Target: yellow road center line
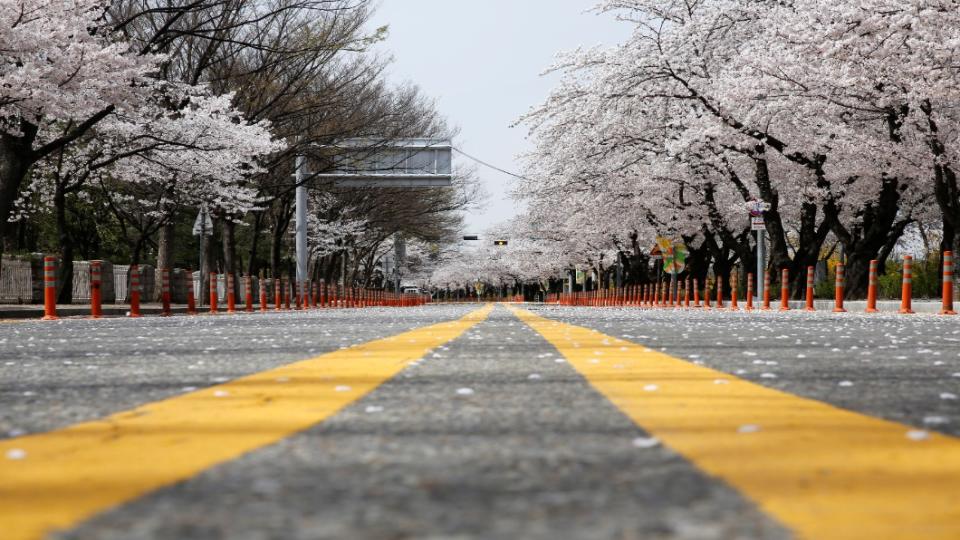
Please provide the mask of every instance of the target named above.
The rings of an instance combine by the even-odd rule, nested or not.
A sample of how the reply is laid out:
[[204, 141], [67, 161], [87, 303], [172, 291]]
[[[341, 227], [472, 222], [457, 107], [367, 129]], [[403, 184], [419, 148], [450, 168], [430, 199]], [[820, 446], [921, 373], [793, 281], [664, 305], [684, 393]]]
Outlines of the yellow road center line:
[[706, 367], [699, 366], [593, 330], [545, 319], [526, 311], [510, 308], [517, 316], [548, 340], [591, 384], [641, 427], [708, 473], [724, 480], [804, 538], [853, 538], [960, 539], [960, 439], [923, 431], [768, 388]]
[[52, 531], [67, 528], [99, 512], [168, 485], [190, 478], [206, 469], [309, 428], [367, 394], [433, 348], [443, 346], [486, 318], [494, 307], [488, 305], [458, 320], [437, 324], [237, 379], [228, 383], [149, 404], [99, 420], [79, 424], [56, 431], [0, 441], [0, 536], [5, 540], [37, 539]]

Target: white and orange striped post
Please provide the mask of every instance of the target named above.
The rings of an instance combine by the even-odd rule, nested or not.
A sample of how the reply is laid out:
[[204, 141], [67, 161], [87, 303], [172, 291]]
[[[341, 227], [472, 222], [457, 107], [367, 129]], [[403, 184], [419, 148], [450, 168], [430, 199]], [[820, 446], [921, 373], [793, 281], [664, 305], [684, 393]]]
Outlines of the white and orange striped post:
[[764, 270], [764, 279], [762, 295], [762, 310], [771, 310], [771, 274], [769, 270]]
[[290, 304], [291, 288], [291, 284], [289, 278], [285, 276], [282, 277], [283, 286], [284, 306], [284, 310], [288, 311], [291, 309]]
[[754, 273], [747, 273], [747, 285], [746, 302], [745, 311], [753, 311], [755, 308], [753, 300], [754, 298], [754, 281], [753, 283]]
[[140, 298], [141, 290], [139, 266], [134, 264], [129, 266], [129, 284], [130, 308], [129, 317], [133, 318], [137, 318], [141, 317], [140, 308]]
[[261, 277], [258, 278], [259, 286], [260, 310], [261, 313], [266, 313], [269, 308], [268, 293], [269, 281], [267, 278], [263, 277], [261, 272]]
[[877, 313], [878, 279], [878, 260], [871, 260], [869, 267], [868, 290], [866, 313]]
[[187, 315], [196, 315], [197, 313], [194, 290], [193, 279], [193, 274], [192, 270], [188, 268], [185, 275], [187, 299]]
[[790, 311], [789, 300], [790, 293], [789, 274], [789, 268], [783, 268], [781, 274], [781, 304], [780, 311]]
[[696, 308], [702, 308], [700, 295], [699, 282], [697, 278], [694, 278], [693, 281], [694, 306]]
[[91, 298], [91, 318], [97, 319], [102, 317], [102, 261], [95, 260], [90, 262], [90, 276]]
[[912, 256], [906, 254], [903, 261], [902, 286], [902, 292], [900, 314], [913, 314], [912, 305]]
[[953, 303], [953, 289], [954, 267], [953, 251], [944, 251], [942, 265], [943, 265], [942, 274], [942, 308], [940, 312], [941, 315], [955, 315], [958, 313], [954, 310]]
[[841, 263], [838, 263], [836, 268], [835, 291], [835, 307], [833, 310], [834, 313], [842, 313], [847, 311], [844, 307], [845, 285], [845, 265]]
[[815, 311], [814, 300], [815, 266], [808, 266], [807, 270], [806, 293], [806, 302], [805, 311]]
[[171, 306], [171, 295], [170, 272], [170, 268], [161, 269], [161, 302], [162, 306], [161, 315], [163, 317], [168, 317], [172, 315]]
[[58, 320], [56, 309], [56, 288], [57, 284], [56, 273], [56, 257], [52, 256], [44, 256], [44, 315], [43, 320]]
[[685, 285], [684, 302], [684, 308], [690, 308], [691, 296], [692, 281], [689, 277], [684, 280]]
[[736, 271], [732, 273], [731, 282], [731, 311], [739, 311], [738, 298], [739, 291], [738, 286], [739, 275]]
[[724, 281], [722, 277], [718, 275], [715, 280], [716, 286], [717, 297], [716, 298], [716, 310], [725, 309], [724, 300]]
[[282, 298], [283, 296], [281, 280], [278, 278], [272, 278], [274, 285], [274, 295], [275, 311], [282, 311]]
[[217, 275], [215, 272], [211, 272], [209, 277], [210, 281], [210, 313], [215, 315], [218, 311], [218, 302], [217, 279]]
[[710, 286], [710, 280], [709, 276], [705, 279], [704, 290], [704, 302], [703, 309], [708, 310], [712, 309], [711, 303]]
[[253, 301], [253, 285], [252, 276], [248, 275], [244, 276], [245, 302], [245, 310], [248, 314], [254, 312]]
[[227, 313], [233, 314], [236, 313], [236, 301], [234, 277], [234, 273], [228, 271], [225, 275], [225, 280], [227, 303]]

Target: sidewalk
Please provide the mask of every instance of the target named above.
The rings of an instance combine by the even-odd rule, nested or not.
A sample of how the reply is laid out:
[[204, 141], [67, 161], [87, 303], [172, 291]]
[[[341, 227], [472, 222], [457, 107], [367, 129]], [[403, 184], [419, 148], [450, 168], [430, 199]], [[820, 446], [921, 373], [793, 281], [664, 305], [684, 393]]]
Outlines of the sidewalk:
[[[39, 319], [43, 317], [45, 307], [41, 304], [12, 305], [0, 305], [0, 319]], [[62, 318], [73, 317], [88, 317], [90, 313], [90, 306], [85, 304], [78, 304], [64, 305], [57, 305], [57, 315]], [[103, 317], [119, 317], [126, 316], [129, 311], [129, 304], [104, 304], [102, 308]], [[141, 304], [141, 314], [145, 316], [157, 316], [163, 311], [160, 303]], [[174, 314], [186, 314], [187, 310], [186, 304], [172, 305], [170, 310]]]

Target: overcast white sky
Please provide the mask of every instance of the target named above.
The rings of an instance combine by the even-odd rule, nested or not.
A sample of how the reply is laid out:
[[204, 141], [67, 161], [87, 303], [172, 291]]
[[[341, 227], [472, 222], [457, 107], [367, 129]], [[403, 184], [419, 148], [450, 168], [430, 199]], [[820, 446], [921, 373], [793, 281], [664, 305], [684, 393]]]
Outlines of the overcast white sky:
[[[510, 128], [511, 124], [531, 107], [543, 101], [556, 81], [554, 77], [540, 77], [540, 73], [553, 63], [557, 52], [583, 46], [612, 45], [627, 39], [629, 27], [610, 16], [584, 12], [594, 7], [596, 0], [382, 0], [373, 22], [375, 26], [390, 25], [389, 39], [380, 48], [395, 59], [390, 69], [390, 79], [399, 82], [409, 81], [418, 84], [426, 94], [435, 98], [439, 109], [461, 132], [456, 143], [463, 151], [510, 171], [519, 172], [516, 156], [529, 148], [525, 128]], [[520, 211], [509, 197], [511, 177], [480, 166], [478, 174], [490, 196], [485, 209], [468, 216], [467, 233], [479, 233], [489, 226], [508, 219]], [[456, 163], [470, 165], [462, 157]]]

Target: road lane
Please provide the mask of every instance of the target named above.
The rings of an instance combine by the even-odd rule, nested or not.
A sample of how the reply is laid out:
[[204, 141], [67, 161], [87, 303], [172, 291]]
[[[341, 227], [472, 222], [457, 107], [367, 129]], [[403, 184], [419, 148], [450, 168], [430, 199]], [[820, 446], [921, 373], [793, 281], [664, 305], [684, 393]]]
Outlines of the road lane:
[[643, 446], [647, 436], [565, 363], [558, 363], [557, 351], [504, 309], [499, 307], [489, 318], [446, 346], [440, 347], [359, 401], [311, 429], [103, 515], [65, 536], [70, 539], [211, 538], [265, 539], [404, 538], [642, 539], [671, 537], [709, 539], [748, 538], [786, 538], [786, 532], [730, 488], [704, 474], [668, 448]]
[[649, 310], [608, 308], [596, 309], [530, 306], [530, 310], [549, 318], [594, 329], [613, 336], [640, 343], [674, 356], [766, 386], [868, 415], [960, 437], [960, 318], [931, 315], [883, 315], [788, 312], [747, 313], [743, 312], [659, 309]]
[[958, 538], [960, 531], [960, 439], [874, 418], [776, 390], [594, 330], [544, 318], [523, 309], [514, 312], [546, 338], [600, 391], [642, 427], [692, 461], [699, 468], [726, 481], [805, 538]]
[[429, 325], [460, 318], [476, 306], [452, 305], [417, 308], [382, 308], [297, 311], [247, 315], [125, 319], [37, 321], [0, 326], [0, 438], [49, 431], [221, 383], [292, 362]]
[[[229, 317], [28, 323], [15, 335], [0, 333], [0, 420], [36, 433], [160, 400], [220, 391], [200, 405], [235, 402], [224, 415], [200, 427], [188, 414], [168, 418], [162, 429], [222, 446], [263, 435], [255, 425], [287, 426], [286, 434], [275, 431], [270, 443], [198, 467], [163, 486], [54, 536], [62, 539], [238, 538], [242, 539], [387, 538], [787, 538], [787, 525], [812, 537], [837, 537], [836, 509], [865, 523], [854, 534], [894, 537], [891, 526], [907, 536], [935, 537], [956, 524], [955, 459], [938, 454], [898, 458], [903, 446], [937, 451], [956, 427], [957, 401], [942, 397], [956, 391], [960, 339], [951, 319], [780, 314], [744, 314], [663, 310], [527, 307], [531, 312], [607, 334], [582, 362], [566, 363], [553, 345], [502, 307], [449, 343], [434, 348], [424, 359], [391, 367], [393, 376], [375, 388], [364, 359], [344, 363], [356, 370], [351, 381], [318, 380], [330, 392], [292, 392], [305, 404], [251, 421], [250, 410], [263, 402], [260, 388], [293, 387], [285, 374], [258, 381], [257, 376], [313, 354], [341, 351], [347, 345], [463, 316], [471, 307], [443, 306], [396, 310], [346, 310]], [[864, 460], [844, 445], [861, 434], [862, 421], [885, 423], [870, 416], [896, 421], [901, 434], [924, 431], [925, 440], [878, 439], [877, 453]], [[727, 452], [732, 423], [719, 430], [716, 415], [736, 409], [715, 394], [742, 390], [761, 406], [740, 408], [738, 414], [754, 416], [733, 429], [736, 440], [764, 443]], [[710, 459], [730, 457], [749, 480], [741, 484], [664, 434], [672, 430], [695, 439]], [[798, 446], [784, 437], [804, 422], [777, 425], [786, 407], [795, 416], [812, 408], [826, 412]], [[102, 485], [76, 482], [30, 495], [45, 505], [44, 496], [81, 501]], [[833, 467], [838, 454], [873, 469], [837, 490], [822, 490], [823, 478], [839, 484], [850, 469]], [[641, 394], [639, 412], [597, 390], [597, 378]], [[633, 364], [664, 368], [662, 351], [673, 356], [654, 391], [635, 387], [647, 374], [622, 369]], [[782, 504], [810, 513], [811, 492], [818, 495], [820, 530], [805, 530]], [[190, 462], [195, 456], [138, 454], [148, 472]], [[691, 399], [709, 415], [673, 406], [646, 407], [651, 397]], [[150, 480], [120, 466], [107, 493]], [[862, 503], [866, 487], [877, 485], [873, 503], [899, 505], [880, 519]], [[790, 482], [804, 475], [811, 459], [828, 460], [806, 490]], [[590, 373], [616, 354], [630, 353], [612, 373]], [[303, 414], [328, 414], [321, 423], [303, 421], [306, 430], [289, 429]], [[832, 405], [859, 413], [836, 424]], [[666, 410], [660, 426], [636, 418]], [[931, 487], [947, 490], [940, 500], [926, 501]], [[677, 383], [688, 385], [676, 396], [664, 388]], [[690, 376], [691, 369], [710, 374], [710, 380]], [[27, 462], [0, 452], [0, 461]], [[76, 339], [95, 328], [94, 340]], [[337, 410], [324, 400], [344, 400]], [[140, 417], [122, 419], [133, 427]], [[254, 384], [237, 384], [252, 375]]]
[[448, 342], [485, 318], [491, 307], [484, 307], [456, 321], [437, 324], [237, 379], [192, 393], [149, 404], [99, 420], [71, 426], [65, 429], [0, 441], [0, 479], [0, 517], [6, 540], [37, 539], [52, 530], [66, 528], [94, 513], [190, 477], [203, 470], [289, 436], [323, 420], [364, 395], [431, 350]]

